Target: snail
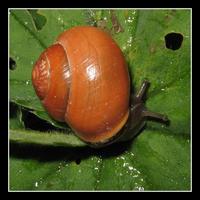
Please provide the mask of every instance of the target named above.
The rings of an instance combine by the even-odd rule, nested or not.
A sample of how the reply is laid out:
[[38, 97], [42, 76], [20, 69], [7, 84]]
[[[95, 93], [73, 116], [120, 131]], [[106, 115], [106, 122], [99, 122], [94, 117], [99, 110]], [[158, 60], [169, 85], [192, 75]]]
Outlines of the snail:
[[167, 122], [168, 118], [164, 115], [148, 111], [145, 107], [144, 102], [144, 98], [150, 84], [146, 79], [142, 84], [138, 92], [134, 95], [131, 94], [130, 80], [128, 68], [124, 55], [116, 43], [109, 34], [95, 27], [87, 26], [77, 26], [65, 31], [59, 35], [55, 43], [46, 49], [40, 56], [34, 65], [32, 72], [32, 82], [36, 93], [45, 108], [51, 117], [58, 121], [67, 123], [78, 137], [92, 147], [103, 147], [119, 141], [129, 140], [135, 136], [145, 124], [147, 118], [155, 119], [161, 122]]

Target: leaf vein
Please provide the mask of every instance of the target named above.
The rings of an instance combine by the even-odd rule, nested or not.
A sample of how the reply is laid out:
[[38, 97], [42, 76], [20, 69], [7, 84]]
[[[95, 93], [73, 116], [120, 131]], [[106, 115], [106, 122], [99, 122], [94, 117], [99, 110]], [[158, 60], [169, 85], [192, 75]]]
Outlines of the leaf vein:
[[24, 23], [19, 19], [17, 15], [12, 12], [11, 13], [11, 14], [19, 24], [25, 28], [27, 31], [28, 29], [28, 31], [32, 37], [36, 39], [42, 48], [46, 49], [47, 47], [48, 46], [44, 43], [42, 41], [37, 35], [37, 34], [34, 33], [31, 29], [24, 25]]

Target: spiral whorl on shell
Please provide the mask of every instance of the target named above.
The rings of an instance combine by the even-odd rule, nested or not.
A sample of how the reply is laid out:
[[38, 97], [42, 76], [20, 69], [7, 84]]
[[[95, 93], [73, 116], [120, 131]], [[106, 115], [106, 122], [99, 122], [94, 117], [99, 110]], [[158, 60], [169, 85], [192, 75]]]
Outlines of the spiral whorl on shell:
[[124, 57], [120, 49], [110, 35], [95, 27], [82, 26], [75, 27], [64, 32], [59, 36], [55, 44], [46, 49], [41, 55], [35, 65], [32, 74], [32, 79], [35, 90], [49, 114], [55, 119], [61, 121], [66, 121], [80, 138], [88, 142], [98, 142], [106, 140], [112, 137], [123, 127], [127, 120], [129, 115], [129, 92], [130, 86], [128, 70]]
[[55, 44], [46, 49], [41, 55], [36, 63], [32, 73], [32, 79], [33, 85], [37, 94], [41, 100], [44, 106], [50, 115], [55, 119], [59, 121], [65, 121], [64, 117], [67, 104], [70, 85], [70, 73], [67, 58], [62, 46], [58, 44]]

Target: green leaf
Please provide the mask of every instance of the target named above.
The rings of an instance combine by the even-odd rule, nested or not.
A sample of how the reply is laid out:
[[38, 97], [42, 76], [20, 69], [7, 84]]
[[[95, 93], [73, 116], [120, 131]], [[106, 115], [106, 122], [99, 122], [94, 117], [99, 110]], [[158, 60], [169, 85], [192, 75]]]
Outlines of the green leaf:
[[28, 11], [31, 15], [33, 19], [33, 23], [34, 23], [37, 30], [41, 30], [45, 24], [46, 22], [46, 18], [43, 16], [39, 14], [38, 14], [37, 10], [28, 10]]
[[60, 146], [73, 147], [73, 146], [77, 147], [81, 146], [85, 146], [85, 142], [84, 144], [82, 141], [72, 134], [68, 134], [54, 131], [45, 133], [43, 132], [34, 131], [22, 130], [14, 130], [10, 129], [10, 140], [11, 142], [31, 144], [44, 145]]
[[[154, 122], [148, 122], [145, 128], [133, 141], [117, 144], [101, 149], [91, 149], [70, 133], [49, 133], [30, 130], [21, 130], [25, 127], [11, 126], [10, 137], [10, 190], [17, 190], [190, 190], [191, 186], [190, 177], [191, 172], [190, 166], [191, 160], [190, 155], [191, 151], [190, 130], [191, 113], [190, 108], [190, 81], [191, 77], [190, 58], [191, 38], [190, 25], [191, 10], [116, 10], [112, 12], [108, 10], [40, 10], [36, 11], [16, 10], [10, 10], [10, 56], [16, 63], [16, 67], [10, 70], [10, 98], [13, 103], [27, 109], [32, 113], [56, 127], [68, 130], [67, 126], [58, 123], [49, 117], [36, 96], [31, 83], [31, 71], [34, 63], [43, 50], [54, 42], [58, 34], [64, 30], [77, 25], [88, 25], [99, 26], [106, 31], [110, 32], [123, 51], [129, 66], [134, 91], [138, 89], [142, 81], [146, 78], [152, 83], [148, 94], [147, 105], [148, 109], [160, 113], [167, 114], [170, 120], [170, 126], [166, 127]], [[167, 49], [165, 42], [165, 36], [170, 32], [180, 33], [183, 37], [182, 44], [178, 50]], [[113, 22], [121, 26], [123, 30], [116, 33], [113, 30]], [[24, 119], [16, 115], [10, 121], [14, 120]]]
[[[10, 166], [11, 189], [16, 190], [73, 190], [188, 190], [190, 187], [190, 158], [189, 154], [190, 148], [190, 141], [178, 136], [170, 136], [166, 133], [150, 131], [146, 131], [142, 134], [128, 147], [126, 143], [98, 151], [85, 148], [79, 150], [75, 149], [59, 148], [34, 148], [33, 146], [27, 149], [23, 147], [10, 150], [14, 155], [19, 154], [15, 151], [26, 152], [21, 154], [21, 159], [14, 157], [11, 159]], [[76, 164], [77, 159], [81, 160], [80, 164]]]

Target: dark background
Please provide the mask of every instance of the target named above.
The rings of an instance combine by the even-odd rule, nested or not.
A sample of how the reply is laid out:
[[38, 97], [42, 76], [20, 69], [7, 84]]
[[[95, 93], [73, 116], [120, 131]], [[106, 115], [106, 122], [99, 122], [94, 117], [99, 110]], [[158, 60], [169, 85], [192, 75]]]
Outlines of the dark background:
[[[0, 100], [0, 131], [1, 129], [0, 137], [1, 135], [0, 143], [0, 173], [1, 171], [0, 180], [0, 190], [7, 192], [8, 190], [8, 123], [9, 89], [8, 74], [9, 70], [8, 61], [8, 8], [192, 8], [195, 1], [198, 5], [198, 0], [191, 1], [181, 0], [174, 1], [170, 0], [144, 0], [146, 1], [138, 0], [100, 0], [96, 1], [92, 0], [78, 0], [73, 1], [65, 0], [60, 0], [52, 1], [54, 0], [45, 1], [37, 0], [33, 1], [27, 0], [18, 0], [9, 2], [9, 1], [2, 0], [0, 3], [0, 19], [0, 26], [1, 24], [0, 32], [1, 36], [0, 39], [1, 43], [0, 48], [0, 55], [1, 59], [0, 70], [0, 85], [1, 89]], [[200, 17], [198, 15], [197, 19]]]

